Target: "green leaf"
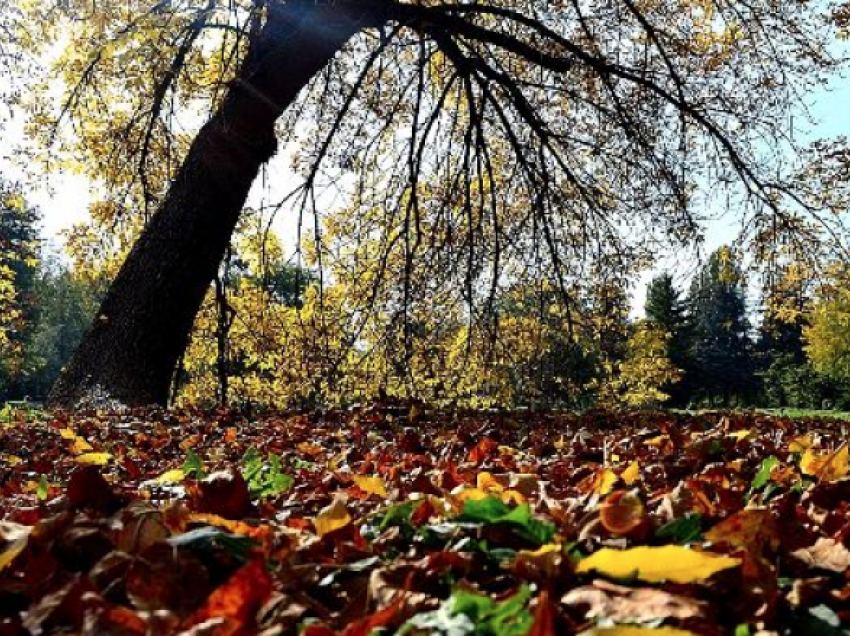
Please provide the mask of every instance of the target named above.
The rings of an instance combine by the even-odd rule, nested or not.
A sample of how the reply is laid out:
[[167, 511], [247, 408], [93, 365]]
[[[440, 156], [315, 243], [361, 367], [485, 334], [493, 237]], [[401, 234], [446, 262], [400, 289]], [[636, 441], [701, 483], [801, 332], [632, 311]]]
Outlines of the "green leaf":
[[685, 544], [698, 542], [701, 538], [702, 534], [702, 515], [699, 513], [689, 513], [685, 516], [671, 521], [659, 528], [656, 533], [656, 537], [673, 541], [679, 544]]
[[409, 528], [411, 524], [410, 522], [414, 509], [414, 502], [410, 501], [390, 506], [386, 511], [381, 521], [378, 525], [378, 531], [382, 532], [390, 527]]
[[754, 490], [758, 490], [764, 487], [770, 480], [771, 473], [774, 467], [780, 463], [778, 458], [774, 456], [770, 456], [762, 461], [751, 484], [751, 488]]
[[458, 589], [436, 610], [419, 614], [405, 623], [398, 632], [399, 636], [414, 633], [419, 633], [442, 636], [525, 636], [533, 625], [533, 617], [527, 606], [531, 593], [529, 586], [522, 586], [514, 595], [500, 602], [496, 601], [489, 597]]
[[463, 511], [454, 521], [477, 523], [484, 525], [496, 524], [509, 526], [520, 536], [526, 540], [539, 546], [549, 543], [556, 533], [555, 525], [533, 518], [529, 504], [519, 505], [512, 509], [500, 499], [492, 497], [479, 500], [469, 500], [465, 502]]
[[196, 479], [201, 480], [206, 476], [205, 465], [199, 456], [190, 448], [187, 453], [187, 457], [181, 468], [185, 476], [195, 475]]
[[48, 496], [49, 483], [46, 476], [42, 474], [39, 481], [36, 491], [37, 498], [41, 501], [45, 501]]

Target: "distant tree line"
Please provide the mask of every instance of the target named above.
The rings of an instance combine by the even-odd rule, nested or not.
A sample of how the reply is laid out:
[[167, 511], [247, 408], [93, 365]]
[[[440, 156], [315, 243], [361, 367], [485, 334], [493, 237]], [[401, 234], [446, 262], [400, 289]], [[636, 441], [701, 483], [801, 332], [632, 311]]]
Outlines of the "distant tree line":
[[[847, 270], [838, 266], [816, 287], [806, 270], [792, 260], [766, 276], [760, 312], [746, 310], [747, 286], [738, 253], [726, 246], [711, 254], [683, 292], [669, 273], [658, 274], [647, 287], [644, 320], [630, 321], [629, 272], [613, 267], [597, 268], [564, 299], [563, 291], [545, 284], [517, 283], [497, 298], [486, 330], [471, 330], [465, 316], [440, 309], [439, 303], [417, 314], [412, 324], [384, 325], [380, 334], [368, 326], [385, 320], [379, 314], [363, 329], [360, 314], [347, 308], [359, 280], [339, 274], [322, 286], [316, 273], [287, 262], [277, 241], [245, 224], [228, 252], [194, 326], [191, 342], [174, 373], [172, 401], [209, 407], [218, 404], [270, 408], [349, 402], [380, 394], [475, 406], [520, 405], [583, 408], [598, 406], [688, 406], [850, 407], [850, 295]], [[0, 196], [0, 401], [44, 398], [94, 317], [108, 282], [108, 267], [87, 264], [75, 253], [75, 264], [48, 254], [38, 239], [39, 215], [12, 185], [4, 184]]]

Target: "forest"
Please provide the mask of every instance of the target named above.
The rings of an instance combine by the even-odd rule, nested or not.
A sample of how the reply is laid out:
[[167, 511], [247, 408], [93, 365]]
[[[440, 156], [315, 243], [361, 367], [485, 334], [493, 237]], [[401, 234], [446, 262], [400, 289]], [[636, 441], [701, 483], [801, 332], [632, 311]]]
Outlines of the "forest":
[[850, 635], [850, 227], [850, 129], [847, 125], [850, 2], [836, 0], [11, 0], [0, 5], [0, 636], [72, 634], [215, 636], [765, 636]]

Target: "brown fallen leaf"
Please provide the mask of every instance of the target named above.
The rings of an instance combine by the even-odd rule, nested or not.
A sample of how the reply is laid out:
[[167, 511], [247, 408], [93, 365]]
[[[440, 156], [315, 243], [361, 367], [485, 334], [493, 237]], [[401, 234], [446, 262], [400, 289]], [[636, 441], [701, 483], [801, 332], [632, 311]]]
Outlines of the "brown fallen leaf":
[[654, 588], [634, 588], [621, 586], [601, 580], [594, 580], [592, 584], [572, 590], [561, 598], [561, 602], [566, 605], [586, 608], [585, 616], [589, 621], [604, 618], [617, 622], [637, 621], [642, 622], [655, 620], [705, 618], [707, 605], [700, 601], [687, 597], [673, 594]]
[[841, 573], [846, 571], [850, 565], [850, 551], [843, 544], [832, 539], [820, 537], [813, 546], [795, 551], [791, 554], [811, 567]]
[[779, 527], [773, 515], [769, 510], [760, 508], [741, 510], [716, 525], [705, 533], [705, 539], [716, 544], [724, 543], [734, 547], [742, 547], [751, 552], [761, 553], [765, 548], [776, 549], [779, 544]]
[[199, 486], [201, 495], [198, 503], [199, 511], [214, 514], [227, 519], [238, 520], [248, 515], [252, 510], [252, 503], [250, 494], [247, 484], [239, 471], [235, 468], [231, 468], [213, 473], [200, 482]]

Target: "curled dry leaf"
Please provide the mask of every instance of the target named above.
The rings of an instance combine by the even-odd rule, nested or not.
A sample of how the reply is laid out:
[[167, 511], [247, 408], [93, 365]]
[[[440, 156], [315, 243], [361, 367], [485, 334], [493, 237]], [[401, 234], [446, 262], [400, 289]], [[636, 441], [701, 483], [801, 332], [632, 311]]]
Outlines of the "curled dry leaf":
[[792, 555], [810, 567], [841, 573], [850, 568], [850, 551], [841, 543], [831, 538], [820, 537], [813, 546], [793, 551]]
[[617, 622], [645, 622], [669, 619], [681, 620], [706, 617], [706, 603], [691, 598], [673, 594], [654, 588], [634, 588], [616, 585], [602, 580], [595, 580], [592, 585], [575, 589], [562, 596], [561, 601], [564, 605], [585, 608], [585, 617], [590, 620], [607, 619]]

